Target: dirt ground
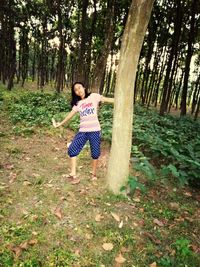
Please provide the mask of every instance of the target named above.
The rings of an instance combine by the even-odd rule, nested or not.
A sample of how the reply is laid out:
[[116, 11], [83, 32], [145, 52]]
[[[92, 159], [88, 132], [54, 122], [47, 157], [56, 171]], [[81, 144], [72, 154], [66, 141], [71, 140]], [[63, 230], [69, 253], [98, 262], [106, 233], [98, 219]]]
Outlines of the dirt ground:
[[[1, 113], [0, 136], [1, 140], [0, 169], [0, 200], [1, 208], [0, 219], [1, 223], [0, 234], [0, 266], [102, 266], [136, 266], [140, 267], [147, 266], [190, 266], [182, 264], [182, 257], [187, 265], [187, 261], [193, 262], [191, 266], [200, 266], [200, 252], [199, 227], [200, 205], [198, 193], [188, 188], [179, 189], [166, 182], [146, 185], [147, 191], [144, 195], [138, 190], [133, 196], [115, 195], [108, 191], [106, 183], [106, 170], [109, 152], [109, 144], [102, 142], [102, 155], [99, 163], [98, 180], [91, 181], [91, 165], [89, 147], [85, 148], [78, 158], [78, 175], [81, 182], [75, 183], [66, 177], [69, 172], [69, 160], [66, 154], [67, 143], [72, 139], [74, 133], [69, 130], [36, 129], [32, 134], [15, 134], [15, 127], [9, 123], [5, 115]], [[187, 240], [191, 241], [188, 246]], [[175, 265], [170, 265], [173, 261]]]

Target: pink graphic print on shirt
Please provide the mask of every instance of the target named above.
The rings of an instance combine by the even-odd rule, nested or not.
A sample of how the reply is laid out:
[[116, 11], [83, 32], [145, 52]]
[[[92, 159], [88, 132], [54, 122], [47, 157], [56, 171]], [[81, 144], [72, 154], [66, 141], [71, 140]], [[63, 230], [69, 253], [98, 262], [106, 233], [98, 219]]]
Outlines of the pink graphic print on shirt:
[[84, 103], [80, 105], [80, 110], [81, 108], [80, 115], [82, 117], [87, 116], [95, 113], [95, 107], [94, 109], [93, 104], [92, 102], [90, 103]]

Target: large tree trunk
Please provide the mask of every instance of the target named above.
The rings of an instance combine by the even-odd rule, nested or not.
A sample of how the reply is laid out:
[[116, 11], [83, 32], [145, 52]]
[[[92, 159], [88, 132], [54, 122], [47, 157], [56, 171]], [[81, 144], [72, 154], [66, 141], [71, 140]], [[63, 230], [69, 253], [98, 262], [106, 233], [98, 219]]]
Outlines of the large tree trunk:
[[120, 59], [115, 90], [115, 104], [114, 111], [113, 130], [111, 151], [109, 160], [107, 177], [109, 188], [115, 193], [119, 193], [121, 187], [125, 182], [129, 175], [129, 165], [132, 141], [132, 131], [133, 109], [133, 99], [135, 79], [138, 61], [145, 33], [150, 16], [154, 0], [149, 0], [143, 1], [137, 0], [133, 0], [129, 12], [128, 18], [123, 36], [122, 45], [120, 53]]

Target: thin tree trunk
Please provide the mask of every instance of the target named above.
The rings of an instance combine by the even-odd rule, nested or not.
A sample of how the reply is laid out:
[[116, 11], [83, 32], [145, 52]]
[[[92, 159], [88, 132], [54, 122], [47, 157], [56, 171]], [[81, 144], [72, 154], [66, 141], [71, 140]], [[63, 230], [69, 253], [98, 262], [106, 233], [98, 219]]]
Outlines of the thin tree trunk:
[[63, 81], [64, 57], [65, 53], [64, 52], [64, 42], [65, 36], [63, 36], [62, 29], [62, 16], [61, 11], [60, 2], [59, 0], [58, 11], [58, 28], [60, 40], [58, 55], [57, 73], [57, 79], [56, 92], [59, 93], [62, 91]]
[[33, 53], [32, 68], [32, 83], [35, 79], [35, 73], [36, 59], [36, 44], [34, 40]]
[[167, 101], [167, 97], [168, 93], [170, 96], [169, 89], [169, 79], [172, 67], [172, 63], [175, 55], [176, 55], [180, 34], [182, 19], [182, 12], [180, 12], [181, 8], [181, 4], [180, 0], [177, 0], [176, 13], [175, 23], [175, 28], [172, 41], [172, 45], [170, 53], [167, 67], [166, 74], [163, 87], [163, 91], [161, 104], [160, 109], [160, 115], [163, 116], [167, 109], [168, 104]]
[[10, 0], [9, 3], [10, 12], [9, 14], [8, 33], [8, 45], [9, 43], [8, 52], [8, 73], [8, 80], [7, 89], [10, 90], [12, 89], [14, 82], [14, 78], [16, 70], [16, 45], [14, 37], [15, 34], [14, 29], [14, 20], [12, 12], [12, 9], [14, 5], [14, 2]]
[[92, 17], [92, 19], [91, 28], [88, 34], [88, 44], [86, 52], [85, 63], [85, 76], [84, 83], [86, 88], [88, 88], [89, 87], [90, 79], [91, 60], [92, 40], [93, 34], [94, 34], [95, 28], [97, 17], [97, 11], [96, 7], [97, 1], [95, 0], [93, 2], [94, 11]]
[[197, 105], [197, 108], [195, 113], [194, 120], [197, 120], [200, 109], [200, 95], [199, 97]]
[[196, 7], [197, 1], [195, 0], [192, 1], [191, 13], [190, 30], [188, 38], [188, 48], [185, 65], [185, 71], [183, 87], [181, 101], [181, 111], [180, 116], [185, 116], [186, 114], [186, 105], [188, 86], [189, 75], [190, 69], [190, 65], [193, 52], [193, 46], [195, 34], [195, 19]]
[[193, 114], [195, 110], [197, 102], [198, 96], [198, 88], [200, 84], [200, 75], [199, 75], [195, 84], [195, 89], [193, 95], [192, 105], [191, 110], [191, 114]]
[[106, 67], [107, 61], [108, 56], [110, 52], [113, 38], [114, 33], [113, 28], [114, 30], [114, 6], [115, 0], [108, 0], [108, 7], [109, 11], [107, 15], [107, 26], [106, 24], [107, 32], [105, 38], [105, 40], [101, 55], [100, 56], [97, 61], [94, 71], [94, 73], [91, 86], [91, 91], [94, 92], [99, 92], [103, 77], [104, 77], [104, 72]]
[[77, 78], [76, 80], [84, 83], [85, 85], [85, 69], [86, 59], [85, 61], [86, 53], [86, 49], [87, 31], [87, 10], [89, 1], [87, 0], [83, 0], [82, 3], [82, 12], [81, 29], [81, 43], [79, 52], [79, 56], [78, 61], [79, 59], [78, 65]]
[[157, 83], [156, 81], [154, 92], [153, 99], [154, 107], [157, 107], [159, 92], [160, 84], [162, 80], [163, 75], [165, 68], [165, 61], [164, 59], [166, 55], [166, 45], [165, 48], [162, 49], [160, 57], [161, 58], [163, 59], [161, 63], [161, 65], [158, 72]]

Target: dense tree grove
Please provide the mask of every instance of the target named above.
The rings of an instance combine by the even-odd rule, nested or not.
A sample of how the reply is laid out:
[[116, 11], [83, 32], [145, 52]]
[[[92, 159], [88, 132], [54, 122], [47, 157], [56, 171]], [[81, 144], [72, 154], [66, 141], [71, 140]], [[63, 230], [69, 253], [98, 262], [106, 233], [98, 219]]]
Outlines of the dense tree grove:
[[[0, 0], [0, 80], [7, 85], [8, 90], [12, 89], [14, 83], [19, 83], [23, 86], [27, 79], [37, 82], [38, 88], [43, 89], [45, 85], [49, 83], [54, 85], [57, 92], [69, 87], [74, 80], [83, 81], [90, 90], [112, 95], [114, 89], [122, 36], [131, 2], [130, 0], [92, 0], [4, 0]], [[200, 41], [199, 27], [200, 21], [200, 2], [195, 0], [176, 0], [155, 0], [154, 6], [143, 44], [138, 65], [134, 93], [134, 101], [146, 106], [159, 106], [161, 116], [170, 111], [171, 107], [179, 108], [181, 116], [186, 115], [188, 106], [196, 119], [200, 108], [200, 49], [199, 45]]]

